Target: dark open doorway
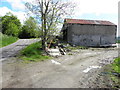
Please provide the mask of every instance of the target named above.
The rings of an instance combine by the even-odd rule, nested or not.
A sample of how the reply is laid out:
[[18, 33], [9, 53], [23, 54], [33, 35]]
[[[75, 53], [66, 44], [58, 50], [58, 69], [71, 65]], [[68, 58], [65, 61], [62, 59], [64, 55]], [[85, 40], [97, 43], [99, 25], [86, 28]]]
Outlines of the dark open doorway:
[[63, 40], [67, 41], [67, 29], [66, 29], [64, 30], [63, 31]]

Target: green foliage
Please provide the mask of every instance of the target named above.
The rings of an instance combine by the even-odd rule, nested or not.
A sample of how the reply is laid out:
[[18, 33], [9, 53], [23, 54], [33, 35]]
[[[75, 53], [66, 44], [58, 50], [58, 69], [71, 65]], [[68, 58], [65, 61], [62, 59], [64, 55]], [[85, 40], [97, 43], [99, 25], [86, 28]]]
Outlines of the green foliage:
[[115, 59], [113, 64], [112, 65], [113, 70], [117, 73], [120, 73], [120, 57], [119, 57]]
[[[21, 23], [19, 19], [11, 13], [10, 12], [6, 14], [6, 15], [1, 18], [2, 24], [2, 33], [5, 34], [10, 35], [11, 31], [13, 36], [17, 36], [19, 32], [19, 31], [21, 28]], [[13, 25], [13, 26], [12, 27], [12, 25]]]
[[45, 55], [43, 55], [43, 52], [41, 48], [41, 43], [39, 42], [35, 43], [34, 43], [30, 45], [21, 51], [21, 56], [22, 54], [21, 58], [24, 60], [33, 61], [41, 61], [47, 59], [51, 58], [50, 57]]
[[22, 38], [35, 38], [36, 37], [36, 33], [38, 33], [37, 30], [38, 32], [38, 28], [37, 23], [33, 17], [29, 17], [24, 23], [23, 28], [22, 26], [22, 31], [20, 33], [19, 37]]
[[116, 43], [120, 43], [120, 40], [117, 40]]
[[40, 37], [41, 32], [40, 34], [39, 29], [40, 28], [38, 28], [36, 20], [32, 17], [30, 17], [25, 21], [23, 27], [21, 24], [20, 20], [15, 16], [13, 14], [9, 12], [9, 14], [8, 12], [5, 16], [1, 17], [0, 16], [1, 23], [0, 21], [0, 25], [2, 29], [1, 33], [2, 32], [4, 34], [11, 36], [13, 36], [21, 38], [31, 38]]
[[0, 48], [4, 46], [6, 46], [12, 43], [13, 43], [19, 39], [16, 37], [4, 35], [5, 34], [0, 33]]
[[16, 36], [17, 37], [19, 33], [19, 30], [16, 24], [10, 22], [7, 27], [7, 31], [6, 29], [5, 34], [12, 36]]

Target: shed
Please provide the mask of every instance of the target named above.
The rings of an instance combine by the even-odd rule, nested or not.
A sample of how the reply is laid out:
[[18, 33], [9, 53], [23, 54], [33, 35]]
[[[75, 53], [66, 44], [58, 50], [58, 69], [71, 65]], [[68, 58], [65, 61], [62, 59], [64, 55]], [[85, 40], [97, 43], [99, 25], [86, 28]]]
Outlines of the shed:
[[97, 46], [108, 45], [115, 44], [116, 40], [117, 25], [116, 25], [113, 23], [109, 21], [95, 20], [91, 20], [75, 19], [65, 19], [64, 22], [63, 26], [61, 31], [63, 32], [63, 39], [67, 41], [69, 43], [73, 45], [88, 46]]

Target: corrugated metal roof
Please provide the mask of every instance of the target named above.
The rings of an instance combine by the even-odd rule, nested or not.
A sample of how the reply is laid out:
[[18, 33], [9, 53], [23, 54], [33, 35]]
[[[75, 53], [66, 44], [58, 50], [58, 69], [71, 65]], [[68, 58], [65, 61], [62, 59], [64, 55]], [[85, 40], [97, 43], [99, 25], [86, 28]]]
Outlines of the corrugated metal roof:
[[89, 20], [77, 19], [65, 19], [65, 23], [71, 23], [84, 24], [91, 24], [104, 25], [115, 25], [115, 24], [109, 21], [96, 20]]

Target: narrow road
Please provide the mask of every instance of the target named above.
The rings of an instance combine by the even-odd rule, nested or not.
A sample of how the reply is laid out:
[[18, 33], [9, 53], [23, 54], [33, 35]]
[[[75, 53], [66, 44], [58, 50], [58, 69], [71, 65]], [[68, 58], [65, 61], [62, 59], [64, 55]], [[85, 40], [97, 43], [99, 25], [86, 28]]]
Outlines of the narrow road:
[[19, 51], [24, 48], [30, 44], [34, 43], [35, 42], [39, 41], [39, 39], [19, 39], [18, 41], [14, 43], [4, 47], [0, 48], [0, 52], [1, 58], [0, 56], [0, 61], [2, 61], [8, 58], [13, 57], [17, 54], [18, 54]]
[[[104, 88], [111, 87], [112, 84], [111, 84], [110, 80], [105, 77], [101, 78], [100, 77], [101, 71], [104, 66], [113, 62], [114, 58], [118, 57], [118, 49], [116, 48], [96, 48], [92, 49], [80, 50], [74, 52], [73, 55], [67, 55], [49, 60], [45, 60], [45, 61], [29, 63], [30, 64], [23, 63], [19, 60], [15, 58], [9, 58], [5, 61], [16, 60], [16, 62], [12, 63], [13, 62], [4, 63], [3, 61], [2, 68], [2, 87], [5, 88]], [[104, 68], [103, 71], [105, 72]]]

